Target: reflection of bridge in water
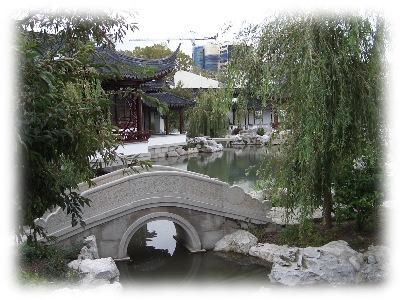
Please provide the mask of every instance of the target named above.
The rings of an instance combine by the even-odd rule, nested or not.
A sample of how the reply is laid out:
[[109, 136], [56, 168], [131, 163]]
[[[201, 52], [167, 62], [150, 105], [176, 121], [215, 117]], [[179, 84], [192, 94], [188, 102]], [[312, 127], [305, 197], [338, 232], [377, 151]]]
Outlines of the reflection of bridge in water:
[[134, 234], [128, 246], [128, 254], [132, 260], [116, 262], [120, 273], [119, 282], [126, 288], [142, 289], [147, 290], [166, 285], [170, 288], [188, 287], [194, 285], [208, 287], [249, 286], [260, 287], [269, 282], [268, 276], [270, 272], [271, 264], [259, 258], [231, 253], [215, 252], [211, 251], [199, 253], [195, 255], [189, 254], [187, 250], [174, 240], [173, 235], [177, 233], [174, 224], [168, 221], [159, 220], [145, 225]]
[[271, 222], [271, 218], [265, 217], [271, 205], [263, 203], [247, 194], [239, 187], [230, 185], [203, 175], [169, 167], [155, 166], [149, 172], [127, 175], [122, 169], [99, 177], [94, 180], [98, 186], [92, 188], [82, 185], [78, 188], [81, 194], [91, 200], [91, 206], [84, 209], [83, 218], [86, 224], [85, 230], [81, 226], [71, 227], [71, 219], [60, 209], [39, 219], [37, 223], [45, 227], [49, 236], [57, 236], [59, 244], [70, 244], [81, 240], [86, 236], [92, 235], [96, 236], [100, 256], [121, 259], [127, 258], [127, 247], [134, 233], [144, 225], [154, 220], [168, 220], [175, 223], [177, 230], [177, 239], [188, 249], [193, 252], [212, 249], [217, 241], [238, 228], [247, 227], [247, 223], [264, 224]]
[[157, 260], [150, 258], [145, 262], [141, 263], [124, 261], [117, 262], [117, 266], [120, 272], [120, 281], [123, 286], [127, 288], [131, 287], [148, 289], [150, 284], [151, 288], [158, 287], [163, 284], [173, 287], [180, 286], [203, 285], [208, 287], [241, 286], [253, 285], [258, 286], [263, 285], [269, 282], [268, 276], [270, 272], [271, 265], [267, 262], [258, 258], [241, 255], [236, 255], [229, 253], [223, 253], [211, 251], [194, 255], [187, 254], [182, 247], [178, 247], [172, 255], [161, 260]]

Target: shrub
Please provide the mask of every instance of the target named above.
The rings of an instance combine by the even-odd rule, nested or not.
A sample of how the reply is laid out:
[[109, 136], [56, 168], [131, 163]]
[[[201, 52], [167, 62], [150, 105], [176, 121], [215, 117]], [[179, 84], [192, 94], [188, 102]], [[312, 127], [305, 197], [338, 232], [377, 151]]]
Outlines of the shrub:
[[21, 282], [25, 283], [28, 281], [32, 281], [32, 283], [38, 282], [37, 278], [42, 278], [43, 281], [47, 280], [54, 281], [62, 281], [67, 280], [71, 282], [77, 281], [79, 278], [79, 274], [71, 270], [67, 267], [67, 263], [77, 258], [81, 248], [83, 247], [83, 243], [75, 244], [71, 246], [62, 248], [57, 246], [38, 243], [37, 245], [24, 243], [19, 246], [19, 261], [23, 271], [25, 267], [33, 264], [37, 266], [37, 274], [36, 275], [30, 272], [22, 271], [19, 275]]
[[195, 145], [191, 143], [187, 143], [187, 144], [182, 146], [182, 148], [186, 151], [190, 148], [194, 148], [195, 146]]
[[305, 224], [287, 225], [286, 227], [279, 231], [278, 236], [279, 242], [283, 244], [287, 244], [291, 246], [304, 247], [312, 246], [317, 247], [324, 245], [329, 242], [336, 239], [337, 232], [337, 228], [333, 228], [328, 230], [324, 229], [323, 230], [319, 229], [311, 220], [308, 220], [303, 223]]
[[373, 221], [373, 217], [376, 213], [381, 201], [383, 194], [380, 187], [380, 174], [377, 160], [371, 156], [365, 156], [360, 159], [350, 162], [349, 160], [345, 167], [341, 169], [340, 176], [338, 176], [335, 185], [335, 213], [339, 222], [345, 219], [355, 219], [360, 230], [372, 226]]
[[59, 279], [65, 279], [67, 276], [68, 271], [68, 267], [67, 265], [69, 261], [62, 256], [62, 253], [58, 252], [60, 253], [55, 252], [49, 257], [44, 261], [43, 270], [43, 276], [48, 279], [52, 280]]
[[263, 127], [258, 127], [257, 130], [257, 135], [262, 136], [264, 135], [265, 131]]
[[45, 248], [43, 244], [39, 243], [35, 246], [31, 244], [25, 243], [24, 243], [19, 246], [19, 261], [22, 263], [31, 263], [46, 256], [45, 252]]

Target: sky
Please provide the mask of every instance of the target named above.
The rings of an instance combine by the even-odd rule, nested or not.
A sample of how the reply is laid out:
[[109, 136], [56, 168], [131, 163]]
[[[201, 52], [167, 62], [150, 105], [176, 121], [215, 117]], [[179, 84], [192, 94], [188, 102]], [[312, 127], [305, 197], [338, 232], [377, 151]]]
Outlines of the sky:
[[[331, 11], [338, 8], [344, 8], [350, 10], [379, 9], [387, 13], [391, 13], [384, 1], [345, 1], [341, 0], [333, 1], [296, 1], [290, 0], [270, 1], [248, 0], [239, 2], [210, 0], [186, 1], [177, 0], [167, 1], [139, 1], [130, 8], [137, 13], [134, 19], [138, 24], [139, 30], [128, 34], [123, 44], [117, 44], [117, 48], [123, 50], [132, 50], [136, 46], [142, 47], [159, 43], [165, 43], [171, 50], [175, 50], [181, 42], [181, 51], [191, 56], [193, 43], [189, 40], [173, 40], [179, 38], [203, 38], [218, 35], [216, 42], [221, 43], [233, 40], [236, 32], [249, 23], [257, 24], [262, 22], [266, 17], [271, 15], [275, 12], [286, 11], [291, 11], [295, 12], [308, 10], [317, 11]], [[215, 40], [195, 40], [196, 45], [202, 45]], [[135, 39], [151, 39], [148, 41], [131, 41]], [[224, 31], [229, 25], [230, 29], [224, 33]], [[123, 8], [127, 8], [124, 4]]]
[[[238, 1], [200, 0], [196, 1], [186, 0], [159, 0], [123, 1], [99, 0], [95, 1], [69, 0], [63, 2], [46, 0], [17, 0], [7, 2], [0, 11], [0, 27], [2, 31], [2, 41], [0, 67], [2, 71], [2, 107], [0, 111], [0, 126], [3, 130], [2, 135], [2, 151], [0, 155], [2, 170], [6, 178], [2, 178], [1, 182], [3, 206], [11, 202], [14, 187], [13, 174], [14, 162], [11, 155], [15, 146], [15, 142], [12, 129], [13, 120], [12, 115], [12, 110], [14, 106], [12, 99], [15, 91], [14, 80], [16, 73], [13, 66], [12, 47], [6, 47], [12, 44], [13, 33], [10, 21], [13, 13], [19, 9], [47, 7], [78, 7], [84, 9], [112, 5], [114, 9], [136, 11], [138, 16], [134, 19], [138, 24], [139, 30], [133, 33], [128, 33], [123, 44], [116, 45], [120, 49], [133, 50], [137, 43], [128, 40], [143, 38], [155, 39], [162, 38], [187, 37], [188, 32], [193, 31], [204, 37], [219, 34], [217, 41], [222, 42], [231, 40], [235, 31], [241, 27], [243, 23], [258, 23], [273, 12], [286, 11], [294, 12], [307, 10], [316, 11], [332, 11], [339, 8], [351, 10], [357, 9], [366, 10], [381, 10], [387, 18], [391, 26], [393, 37], [391, 41], [390, 50], [393, 55], [390, 78], [388, 116], [387, 120], [391, 129], [391, 146], [389, 152], [390, 160], [390, 182], [392, 198], [397, 199], [399, 194], [398, 185], [400, 167], [398, 149], [400, 149], [398, 107], [400, 81], [398, 77], [399, 64], [397, 56], [400, 51], [400, 31], [399, 27], [400, 11], [396, 6], [396, 0], [370, 0], [300, 1], [290, 0], [260, 1], [250, 0]], [[3, 245], [9, 242], [6, 237], [10, 234], [13, 215], [2, 215], [9, 210], [5, 207], [0, 218], [2, 222], [0, 227], [2, 239], [2, 257], [9, 249]], [[357, 296], [367, 299], [379, 297], [388, 297], [390, 292], [399, 287], [390, 285], [390, 289], [380, 290], [370, 290]], [[174, 51], [180, 42], [181, 48], [186, 54], [191, 55], [191, 41], [171, 41], [168, 45]], [[222, 28], [231, 23], [233, 27], [229, 34], [222, 35]], [[398, 218], [394, 218], [392, 228], [400, 228]], [[393, 215], [399, 214], [399, 205], [393, 205]], [[394, 265], [400, 266], [398, 256], [394, 261]], [[309, 299], [314, 298], [320, 298], [320, 295], [309, 295]], [[196, 45], [203, 45], [205, 41], [196, 41]], [[1, 277], [2, 283], [7, 282]], [[338, 295], [332, 292], [332, 296]], [[324, 294], [324, 298], [329, 297]]]
[[[268, 10], [264, 8], [259, 10], [255, 10], [248, 6], [238, 9], [224, 1], [203, 1], [207, 3], [205, 5], [201, 0], [188, 5], [188, 1], [165, 1], [158, 2], [157, 10], [148, 2], [144, 1], [137, 4], [133, 7], [137, 13], [135, 20], [138, 24], [139, 30], [126, 36], [127, 40], [117, 46], [117, 47], [123, 50], [128, 50], [132, 49], [136, 46], [142, 46], [151, 45], [155, 43], [166, 43], [171, 50], [175, 50], [181, 42], [181, 50], [190, 56], [192, 52], [192, 38], [199, 38], [212, 37], [218, 34], [217, 40], [195, 40], [196, 45], [203, 45], [209, 42], [223, 42], [232, 40], [233, 36], [233, 32], [240, 28], [246, 21], [257, 22], [261, 22]], [[129, 41], [132, 39], [157, 39], [149, 42]], [[227, 33], [223, 34], [224, 29], [228, 26], [232, 26]], [[179, 38], [188, 40], [174, 40]], [[169, 43], [166, 39], [170, 39]]]
[[[139, 30], [127, 33], [126, 38], [123, 44], [117, 44], [117, 48], [123, 50], [132, 50], [136, 46], [144, 46], [156, 43], [166, 43], [171, 50], [175, 50], [180, 42], [182, 51], [191, 56], [192, 44], [190, 40], [171, 40], [168, 44], [166, 39], [181, 38], [200, 38], [218, 35], [217, 42], [231, 41], [236, 31], [247, 23], [260, 23], [267, 16], [278, 11], [295, 11], [308, 10], [331, 11], [338, 8], [353, 9], [377, 9], [384, 10], [389, 13], [394, 13], [389, 9], [394, 1], [380, 0], [358, 0], [300, 1], [290, 0], [268, 1], [252, 0], [238, 1], [202, 0], [193, 1], [183, 0], [154, 0], [128, 1], [92, 0], [88, 1], [70, 0], [63, 2], [59, 1], [41, 0], [32, 1], [18, 0], [7, 4], [13, 8], [34, 8], [51, 6], [56, 7], [78, 7], [84, 9], [90, 9], [105, 6], [120, 10], [135, 12], [134, 22], [138, 24]], [[165, 39], [145, 42], [129, 41], [132, 39]], [[233, 27], [225, 34], [221, 34], [228, 24]], [[209, 41], [197, 40], [195, 45], [203, 45]], [[195, 36], [189, 32], [196, 32]]]

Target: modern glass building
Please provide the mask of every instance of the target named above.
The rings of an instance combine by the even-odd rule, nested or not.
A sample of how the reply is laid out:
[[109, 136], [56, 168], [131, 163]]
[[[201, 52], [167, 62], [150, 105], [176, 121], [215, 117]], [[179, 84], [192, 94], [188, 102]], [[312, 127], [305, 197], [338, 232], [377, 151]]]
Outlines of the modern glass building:
[[222, 45], [214, 43], [210, 43], [203, 46], [194, 46], [192, 56], [194, 63], [194, 65], [199, 68], [208, 71], [214, 71], [216, 72], [226, 67], [230, 59], [233, 48], [233, 44], [224, 44]]
[[204, 47], [202, 46], [195, 46], [193, 49], [192, 58], [195, 66], [199, 68], [204, 69]]
[[229, 61], [231, 57], [231, 54], [233, 49], [233, 45], [231, 44], [225, 44], [220, 46], [220, 53], [219, 66], [219, 70], [226, 68]]

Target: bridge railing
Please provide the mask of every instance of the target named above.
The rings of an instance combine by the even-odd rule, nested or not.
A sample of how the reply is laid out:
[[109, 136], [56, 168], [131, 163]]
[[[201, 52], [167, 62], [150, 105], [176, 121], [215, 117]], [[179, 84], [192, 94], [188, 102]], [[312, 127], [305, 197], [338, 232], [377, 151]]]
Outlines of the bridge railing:
[[[185, 173], [190, 174], [194, 174], [198, 176], [201, 176], [205, 178], [210, 178], [209, 176], [189, 171], [181, 169], [168, 166], [160, 165], [154, 165], [147, 170], [142, 168], [138, 166], [134, 166], [129, 168], [122, 168], [118, 170], [97, 177], [92, 180], [94, 187], [98, 186], [120, 179], [134, 174], [138, 174], [146, 172], [165, 171], [172, 171]], [[89, 185], [86, 183], [82, 183], [78, 185], [77, 192], [81, 193], [89, 189]]]

